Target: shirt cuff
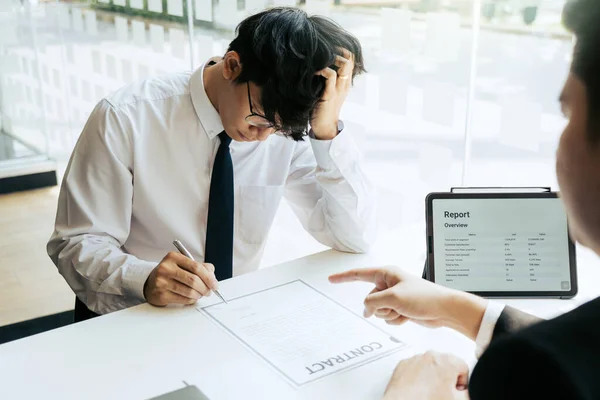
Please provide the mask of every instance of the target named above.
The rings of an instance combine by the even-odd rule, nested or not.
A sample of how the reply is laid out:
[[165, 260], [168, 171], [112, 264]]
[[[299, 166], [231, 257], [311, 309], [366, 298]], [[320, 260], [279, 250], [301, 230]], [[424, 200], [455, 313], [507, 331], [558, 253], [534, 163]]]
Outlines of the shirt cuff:
[[123, 287], [127, 296], [133, 296], [145, 302], [144, 289], [144, 285], [153, 269], [157, 266], [157, 263], [144, 261], [139, 261], [134, 264], [130, 264], [122, 267], [123, 271], [122, 280]]
[[339, 133], [333, 140], [319, 140], [313, 137], [315, 136], [309, 134], [310, 140], [317, 164], [322, 170], [331, 170], [336, 169], [344, 170], [346, 165], [358, 159], [358, 149], [352, 138], [352, 136], [344, 130]]
[[498, 320], [504, 309], [505, 305], [494, 301], [488, 301], [488, 302], [476, 339], [476, 357], [480, 358], [489, 345], [492, 339], [494, 329]]

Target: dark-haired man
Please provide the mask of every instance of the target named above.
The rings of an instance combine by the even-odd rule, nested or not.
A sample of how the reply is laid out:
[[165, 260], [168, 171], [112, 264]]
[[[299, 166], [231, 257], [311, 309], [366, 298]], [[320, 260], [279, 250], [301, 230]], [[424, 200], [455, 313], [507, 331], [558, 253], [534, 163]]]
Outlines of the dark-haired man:
[[[76, 294], [76, 319], [111, 312], [147, 301], [153, 305], [191, 304], [217, 287], [217, 281], [258, 268], [270, 227], [282, 197], [286, 198], [306, 230], [321, 243], [341, 251], [364, 252], [374, 234], [374, 204], [369, 186], [360, 166], [358, 149], [338, 117], [354, 76], [364, 71], [360, 42], [332, 21], [291, 8], [276, 8], [249, 17], [238, 26], [237, 34], [224, 57], [212, 60], [194, 72], [151, 79], [125, 87], [101, 101], [93, 111], [74, 150], [62, 184], [54, 232], [48, 244], [49, 255]], [[171, 250], [173, 239], [180, 239], [199, 263]]]
[[[333, 282], [364, 280], [376, 283], [376, 289], [365, 301], [367, 315], [376, 315], [394, 326], [409, 320], [430, 327], [448, 326], [475, 340], [482, 355], [469, 379], [467, 364], [453, 356], [434, 353], [428, 353], [401, 362], [395, 371], [384, 399], [439, 400], [453, 399], [490, 400], [600, 400], [600, 297], [555, 319], [544, 321], [515, 309], [491, 302], [473, 295], [442, 287], [395, 269], [378, 269], [350, 271], [330, 277]], [[561, 137], [557, 157], [557, 175], [573, 238], [600, 256], [600, 3], [596, 0], [569, 0], [565, 6], [563, 20], [576, 37], [572, 67], [560, 98], [561, 105], [568, 123]]]

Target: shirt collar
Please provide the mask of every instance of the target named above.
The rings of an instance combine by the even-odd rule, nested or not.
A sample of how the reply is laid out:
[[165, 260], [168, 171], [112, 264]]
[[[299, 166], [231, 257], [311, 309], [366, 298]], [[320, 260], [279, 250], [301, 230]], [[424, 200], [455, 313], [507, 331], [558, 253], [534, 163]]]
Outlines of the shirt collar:
[[221, 119], [219, 114], [211, 102], [206, 92], [203, 77], [203, 72], [208, 62], [207, 62], [191, 74], [190, 80], [190, 92], [192, 103], [198, 118], [207, 135], [211, 140], [216, 137], [224, 130]]

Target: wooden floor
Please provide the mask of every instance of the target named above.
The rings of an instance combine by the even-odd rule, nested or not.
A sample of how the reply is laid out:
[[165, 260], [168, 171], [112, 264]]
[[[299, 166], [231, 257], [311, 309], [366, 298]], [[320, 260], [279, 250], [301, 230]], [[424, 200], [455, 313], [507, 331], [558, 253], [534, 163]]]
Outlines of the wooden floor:
[[[0, 196], [0, 326], [61, 312], [73, 309], [75, 297], [70, 289], [46, 253], [46, 244], [53, 230], [59, 187], [45, 189]], [[283, 203], [277, 215], [263, 258], [263, 266], [274, 265], [326, 249], [306, 233], [287, 204]], [[290, 233], [294, 235], [296, 246], [290, 251], [287, 241]], [[59, 167], [59, 171], [64, 170], [64, 165]]]
[[0, 326], [73, 309], [74, 295], [46, 253], [46, 244], [53, 230], [58, 193], [58, 187], [4, 195], [0, 195]]

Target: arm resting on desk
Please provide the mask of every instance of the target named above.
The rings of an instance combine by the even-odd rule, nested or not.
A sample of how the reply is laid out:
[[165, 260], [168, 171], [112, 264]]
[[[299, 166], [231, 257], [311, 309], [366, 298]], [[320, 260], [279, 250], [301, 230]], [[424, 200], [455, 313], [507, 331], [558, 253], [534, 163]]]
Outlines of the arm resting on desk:
[[54, 232], [47, 246], [48, 254], [79, 299], [92, 311], [102, 314], [126, 308], [144, 302], [143, 285], [156, 263], [141, 260], [123, 251], [122, 247], [129, 235], [132, 210], [133, 182], [132, 161], [132, 145], [127, 120], [104, 99], [93, 111], [75, 147], [61, 186]]

